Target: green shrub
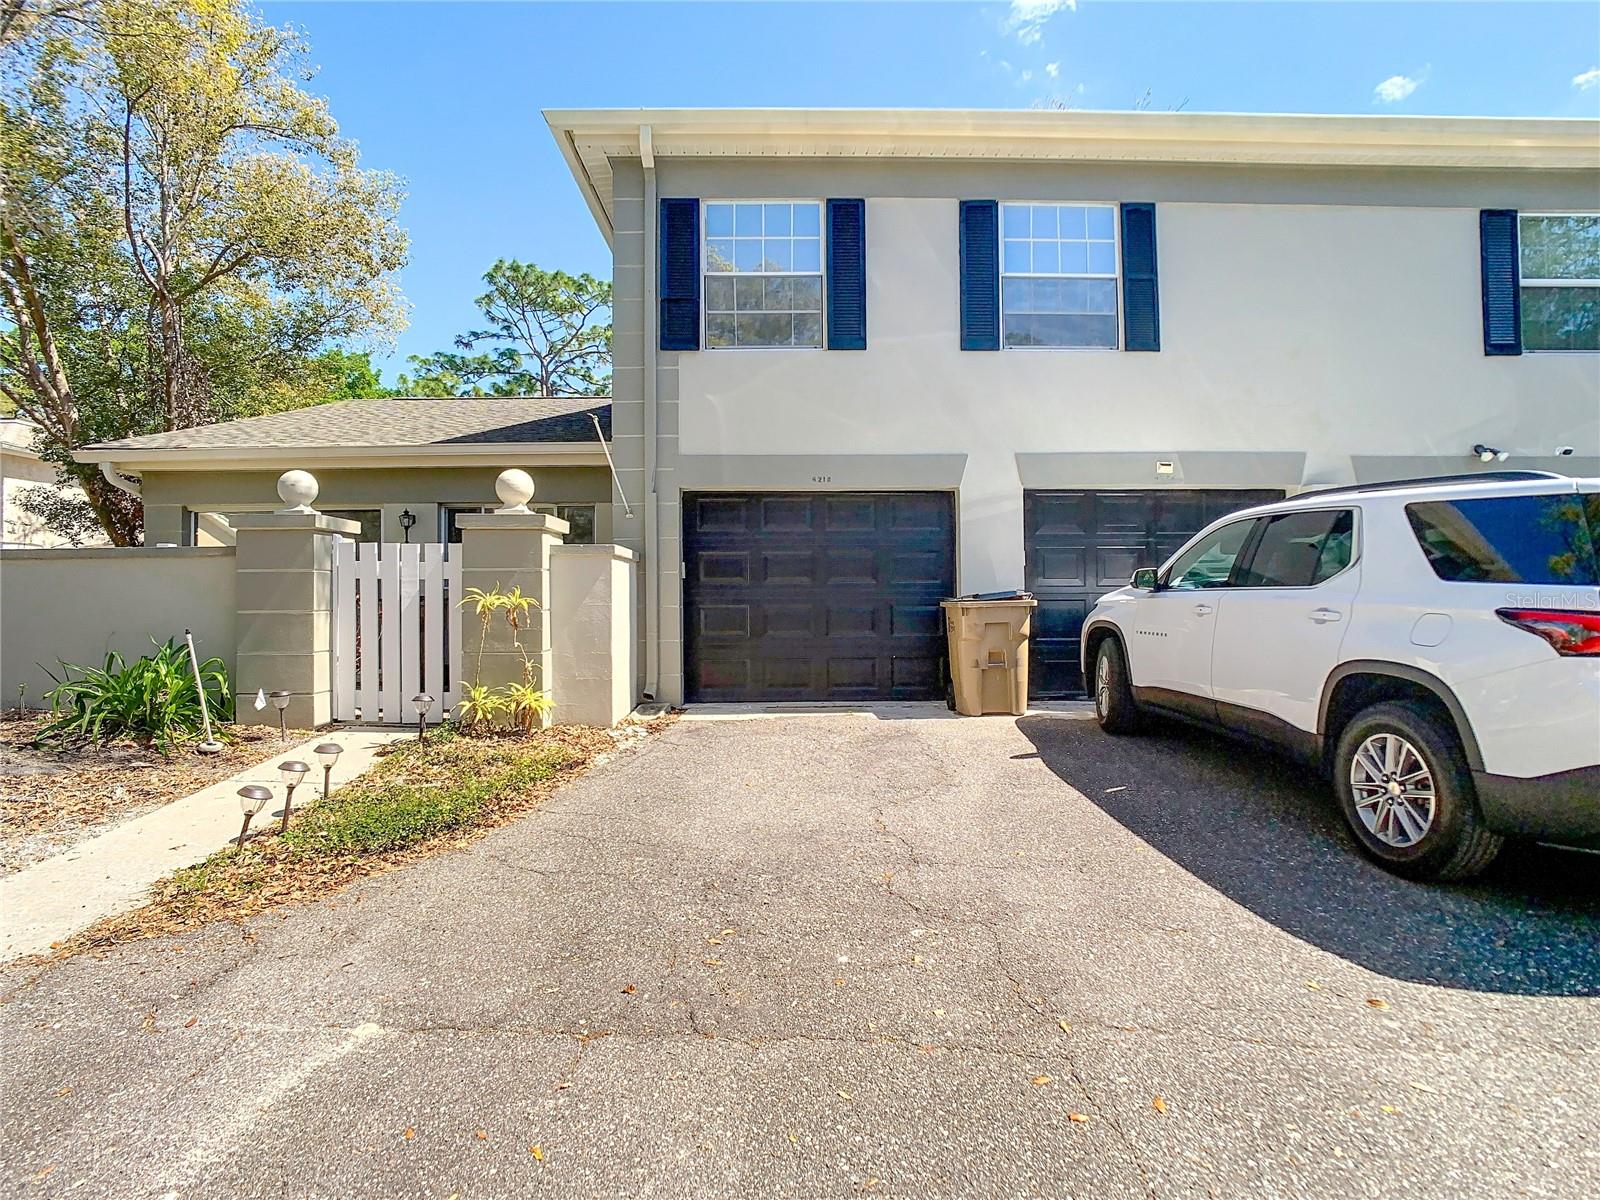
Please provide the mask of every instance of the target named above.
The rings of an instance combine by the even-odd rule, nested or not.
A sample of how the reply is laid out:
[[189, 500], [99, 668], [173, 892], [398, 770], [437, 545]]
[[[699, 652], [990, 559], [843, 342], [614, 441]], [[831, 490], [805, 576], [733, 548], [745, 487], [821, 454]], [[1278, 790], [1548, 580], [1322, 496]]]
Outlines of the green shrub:
[[[57, 685], [47, 695], [53, 720], [41, 733], [41, 739], [104, 742], [127, 736], [141, 738], [168, 754], [181, 741], [202, 735], [204, 726], [200, 702], [186, 647], [171, 639], [164, 645], [152, 640], [157, 652], [128, 664], [118, 652], [109, 653], [102, 668], [82, 667], [61, 663], [62, 676], [53, 675]], [[211, 658], [200, 664], [200, 674], [213, 723], [232, 721], [235, 704], [222, 659]]]

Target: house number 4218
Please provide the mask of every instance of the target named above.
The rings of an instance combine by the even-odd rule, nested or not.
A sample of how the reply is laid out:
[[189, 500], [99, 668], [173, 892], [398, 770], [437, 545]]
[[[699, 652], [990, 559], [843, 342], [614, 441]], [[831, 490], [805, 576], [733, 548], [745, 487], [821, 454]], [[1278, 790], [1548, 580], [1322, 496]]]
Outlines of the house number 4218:
[[825, 475], [815, 475], [811, 477], [813, 483], [824, 484], [831, 483], [832, 479], [831, 476]]

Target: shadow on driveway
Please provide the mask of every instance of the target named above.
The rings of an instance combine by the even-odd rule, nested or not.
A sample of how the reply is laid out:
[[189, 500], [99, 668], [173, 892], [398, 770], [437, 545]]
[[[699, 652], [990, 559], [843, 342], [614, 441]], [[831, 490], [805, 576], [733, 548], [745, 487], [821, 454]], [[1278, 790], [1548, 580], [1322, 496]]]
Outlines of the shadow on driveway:
[[1016, 722], [1050, 770], [1146, 843], [1210, 886], [1287, 933], [1366, 968], [1396, 979], [1491, 992], [1530, 995], [1600, 996], [1600, 856], [1510, 844], [1487, 873], [1462, 885], [1423, 885], [1400, 880], [1361, 857], [1328, 788], [1312, 771], [1187, 727], [1159, 725], [1140, 737], [1111, 738], [1090, 721], [1030, 715]]

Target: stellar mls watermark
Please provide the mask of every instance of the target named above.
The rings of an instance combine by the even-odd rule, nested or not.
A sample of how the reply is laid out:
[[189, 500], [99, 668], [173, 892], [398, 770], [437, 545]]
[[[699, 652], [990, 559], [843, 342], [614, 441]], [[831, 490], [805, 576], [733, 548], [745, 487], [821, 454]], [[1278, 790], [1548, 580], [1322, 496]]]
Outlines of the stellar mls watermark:
[[1600, 590], [1587, 594], [1579, 594], [1569, 590], [1554, 590], [1534, 589], [1530, 590], [1510, 590], [1505, 595], [1506, 606], [1516, 607], [1600, 611]]

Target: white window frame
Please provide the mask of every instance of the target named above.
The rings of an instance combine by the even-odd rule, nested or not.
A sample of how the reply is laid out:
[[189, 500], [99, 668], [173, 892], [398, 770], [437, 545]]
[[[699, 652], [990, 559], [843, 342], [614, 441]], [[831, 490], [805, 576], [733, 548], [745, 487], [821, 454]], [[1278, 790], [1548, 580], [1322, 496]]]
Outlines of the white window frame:
[[[1524, 219], [1539, 219], [1581, 217], [1600, 218], [1600, 213], [1588, 211], [1526, 212], [1518, 211], [1517, 216], [1517, 259], [1519, 287], [1540, 288], [1600, 288], [1600, 277], [1581, 279], [1548, 279], [1523, 277], [1521, 271], [1522, 223]], [[1583, 349], [1530, 349], [1524, 343], [1523, 354], [1544, 354], [1595, 355], [1600, 351]], [[1520, 323], [1520, 300], [1518, 339], [1523, 342], [1523, 333]]]
[[[797, 197], [739, 198], [708, 198], [701, 201], [699, 250], [701, 290], [700, 304], [701, 346], [704, 351], [795, 352], [809, 352], [827, 349], [827, 320], [828, 306], [827, 283], [828, 241], [826, 199], [801, 196]], [[814, 204], [818, 205], [821, 296], [821, 337], [818, 346], [710, 346], [708, 336], [708, 310], [706, 280], [713, 273], [708, 270], [707, 250], [709, 238], [706, 217], [708, 206], [722, 204], [734, 205], [797, 204]], [[809, 273], [792, 271], [782, 272], [752, 271], [719, 272], [715, 274], [737, 279], [796, 276], [809, 277]]]
[[[999, 288], [998, 307], [1000, 348], [1005, 351], [1093, 353], [1118, 352], [1122, 350], [1125, 300], [1123, 286], [1120, 206], [1118, 202], [1098, 200], [1012, 199], [998, 201], [996, 247]], [[1110, 346], [1007, 346], [1005, 339], [1005, 279], [1013, 278], [1114, 280], [1118, 305], [1115, 316], [1116, 342]], [[1005, 237], [1005, 209], [1009, 206], [1042, 206], [1109, 209], [1112, 214], [1114, 273], [1110, 276], [1098, 273], [1067, 273], [1009, 272], [1004, 269]]]

